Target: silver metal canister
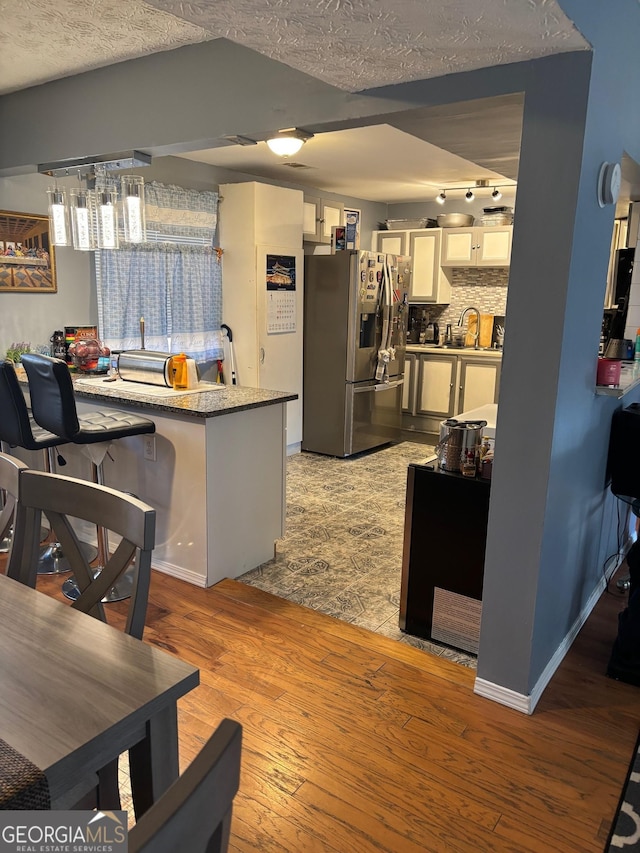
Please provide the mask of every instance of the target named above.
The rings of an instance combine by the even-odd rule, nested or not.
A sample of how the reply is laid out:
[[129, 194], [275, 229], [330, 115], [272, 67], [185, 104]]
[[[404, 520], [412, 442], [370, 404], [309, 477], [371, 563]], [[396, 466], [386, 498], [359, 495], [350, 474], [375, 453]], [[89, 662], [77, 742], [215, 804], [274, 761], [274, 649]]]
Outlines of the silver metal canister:
[[145, 350], [122, 351], [118, 357], [118, 372], [122, 380], [171, 387], [172, 379], [171, 366], [172, 354]]
[[439, 441], [435, 448], [439, 466], [442, 470], [460, 472], [462, 460], [471, 456], [476, 459], [481, 442], [483, 431], [487, 424], [487, 420], [460, 421], [454, 418], [450, 418], [441, 422], [440, 426]]

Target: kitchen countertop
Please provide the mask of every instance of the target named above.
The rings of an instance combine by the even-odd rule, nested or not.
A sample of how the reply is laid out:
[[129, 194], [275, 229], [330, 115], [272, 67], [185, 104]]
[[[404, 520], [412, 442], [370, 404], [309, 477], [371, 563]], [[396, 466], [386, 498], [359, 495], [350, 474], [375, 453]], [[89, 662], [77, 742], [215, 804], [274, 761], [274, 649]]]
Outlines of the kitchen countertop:
[[407, 344], [406, 351], [409, 353], [422, 353], [450, 355], [462, 355], [466, 357], [477, 357], [502, 358], [502, 351], [493, 349], [476, 349], [473, 347], [448, 347], [438, 346], [431, 344]]
[[[119, 379], [113, 382], [105, 382], [105, 376], [81, 376], [73, 374], [74, 391], [78, 398], [100, 400], [111, 403], [134, 404], [137, 408], [169, 413], [176, 413], [195, 418], [209, 418], [246, 410], [297, 400], [297, 394], [238, 386], [199, 382], [199, 390], [193, 389], [186, 392], [174, 391], [170, 388], [127, 381]], [[19, 379], [26, 384], [25, 371], [18, 370]]]

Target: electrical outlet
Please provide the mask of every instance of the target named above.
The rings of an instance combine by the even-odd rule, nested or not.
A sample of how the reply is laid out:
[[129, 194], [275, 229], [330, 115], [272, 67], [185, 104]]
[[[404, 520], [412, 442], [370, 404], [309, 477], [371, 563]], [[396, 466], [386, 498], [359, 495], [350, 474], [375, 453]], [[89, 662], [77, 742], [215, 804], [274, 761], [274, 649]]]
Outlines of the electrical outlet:
[[143, 436], [144, 446], [144, 458], [149, 461], [156, 461], [156, 436], [152, 434]]

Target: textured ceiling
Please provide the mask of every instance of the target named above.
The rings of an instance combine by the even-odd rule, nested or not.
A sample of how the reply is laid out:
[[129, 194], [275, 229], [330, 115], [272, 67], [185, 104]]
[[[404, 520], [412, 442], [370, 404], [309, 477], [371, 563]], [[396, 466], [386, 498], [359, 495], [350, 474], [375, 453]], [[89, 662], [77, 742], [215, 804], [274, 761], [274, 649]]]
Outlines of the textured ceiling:
[[371, 0], [147, 0], [0, 0], [0, 95], [98, 67], [192, 43], [225, 37], [342, 89], [356, 91], [544, 56], [548, 54], [588, 48], [587, 43], [554, 0], [394, 0], [393, 5]]

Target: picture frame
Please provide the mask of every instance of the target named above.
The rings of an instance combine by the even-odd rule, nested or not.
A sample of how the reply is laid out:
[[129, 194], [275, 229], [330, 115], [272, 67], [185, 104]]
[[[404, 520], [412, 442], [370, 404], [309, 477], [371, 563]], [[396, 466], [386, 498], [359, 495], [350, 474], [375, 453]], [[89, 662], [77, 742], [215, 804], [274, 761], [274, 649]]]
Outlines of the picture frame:
[[358, 209], [344, 208], [344, 221], [346, 229], [346, 249], [360, 249], [360, 235], [361, 211]]
[[42, 215], [0, 210], [0, 292], [11, 293], [57, 293], [57, 283], [55, 263], [55, 250], [50, 239], [48, 216]]

